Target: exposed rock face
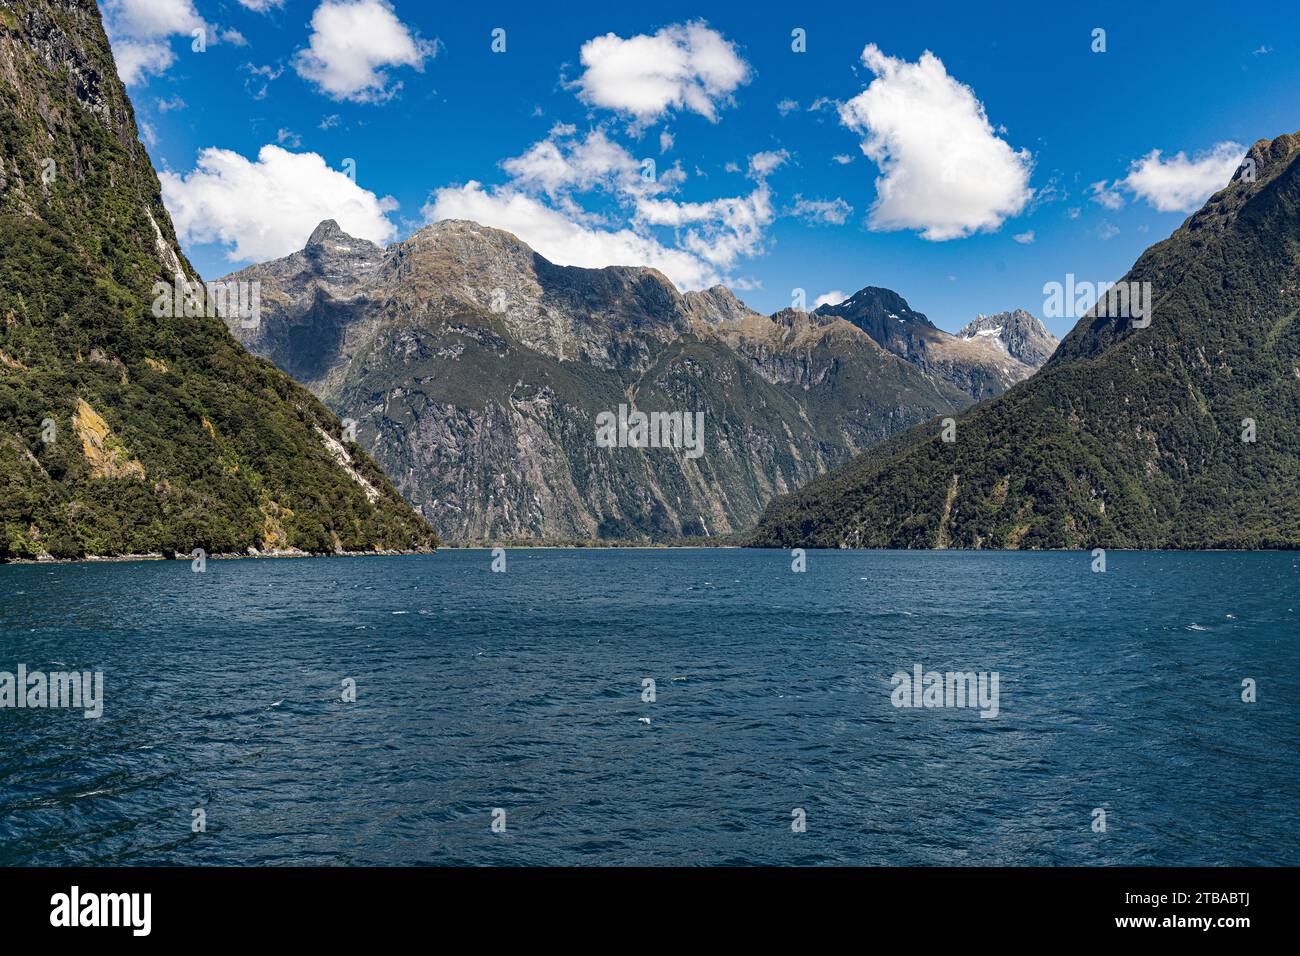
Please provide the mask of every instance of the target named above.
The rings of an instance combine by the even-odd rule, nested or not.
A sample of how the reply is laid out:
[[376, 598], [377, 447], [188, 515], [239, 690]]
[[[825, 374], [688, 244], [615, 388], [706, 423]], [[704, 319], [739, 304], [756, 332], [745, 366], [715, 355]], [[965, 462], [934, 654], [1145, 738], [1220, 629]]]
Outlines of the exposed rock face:
[[[429, 548], [435, 540], [430, 527], [404, 502], [370, 457], [354, 446], [339, 456], [341, 424], [316, 398], [280, 371], [250, 356], [207, 311], [203, 291], [190, 295], [198, 310], [159, 310], [155, 283], [198, 282], [179, 246], [93, 0], [28, 0], [0, 4], [0, 560], [136, 553], [244, 552], [271, 548], [318, 552]], [[342, 258], [335, 235], [317, 237], [327, 257]], [[357, 272], [355, 261], [337, 274]]]
[[[864, 331], [883, 348], [967, 393], [975, 401], [999, 394], [1030, 375], [1047, 360], [1033, 358], [1036, 353], [1027, 350], [1023, 357], [1012, 352], [1001, 343], [984, 336], [951, 335], [935, 327], [924, 314], [912, 310], [901, 296], [888, 289], [866, 287], [838, 305], [824, 305], [815, 310], [818, 314], [841, 317]], [[1035, 322], [1032, 316], [1022, 311], [1018, 313]]]
[[961, 329], [957, 336], [964, 340], [986, 339], [1000, 345], [1010, 356], [1035, 369], [1044, 365], [1054, 352], [1059, 342], [1036, 317], [1022, 309], [988, 315], [981, 315]]
[[[404, 495], [450, 540], [664, 539], [724, 534], [752, 526], [764, 504], [906, 426], [969, 405], [968, 390], [884, 350], [864, 330], [834, 315], [791, 311], [763, 317], [722, 287], [682, 295], [660, 272], [644, 268], [585, 269], [556, 266], [508, 233], [462, 221], [442, 221], [383, 251], [323, 222], [300, 253], [229, 276], [262, 282], [262, 321], [256, 330], [227, 323], [246, 346], [299, 378], [341, 415], [356, 422], [359, 443], [373, 452]], [[692, 458], [676, 448], [600, 447], [595, 440], [597, 417], [620, 407], [647, 412], [705, 413], [704, 453]]]
[[1119, 284], [1154, 304], [1144, 317], [1107, 302], [1084, 314], [1041, 370], [1024, 384], [961, 414], [950, 442], [931, 423], [892, 438], [792, 495], [772, 501], [751, 541], [768, 547], [1138, 548], [1300, 548], [1300, 258], [1300, 133], [1257, 142], [1231, 181], [1167, 239], [1146, 250]]

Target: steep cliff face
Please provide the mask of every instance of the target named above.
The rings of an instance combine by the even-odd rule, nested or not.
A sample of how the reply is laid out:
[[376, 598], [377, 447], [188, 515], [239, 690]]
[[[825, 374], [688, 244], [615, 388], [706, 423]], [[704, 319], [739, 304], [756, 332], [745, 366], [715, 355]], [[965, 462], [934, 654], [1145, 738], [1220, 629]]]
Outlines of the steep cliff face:
[[[450, 540], [664, 539], [725, 534], [752, 526], [766, 502], [918, 420], [966, 406], [967, 393], [884, 350], [858, 327], [832, 316], [789, 311], [770, 317], [755, 313], [723, 287], [682, 295], [658, 271], [640, 268], [581, 269], [555, 266], [508, 233], [466, 222], [444, 220], [381, 252], [324, 222], [300, 253], [229, 276], [263, 283], [263, 320], [254, 331], [229, 324], [249, 349], [290, 371], [357, 427], [358, 441], [374, 453], [403, 494]], [[623, 406], [632, 411], [704, 414], [703, 447], [698, 455], [681, 448], [602, 447], [596, 440], [597, 420]]]
[[1047, 362], [1057, 347], [1059, 342], [1036, 317], [1022, 309], [987, 315], [980, 315], [961, 329], [957, 336], [964, 340], [977, 340], [984, 339], [1002, 348], [1007, 354], [1033, 369], [1037, 369]]
[[430, 547], [435, 542], [429, 526], [407, 507], [372, 460], [359, 447], [340, 444], [341, 424], [316, 398], [274, 367], [247, 354], [209, 311], [205, 290], [191, 286], [178, 313], [160, 312], [155, 284], [198, 281], [179, 248], [93, 0], [33, 0], [0, 6], [0, 559], [125, 553], [299, 549], [321, 551]]
[[772, 502], [751, 541], [764, 546], [1032, 548], [1300, 548], [1300, 191], [1300, 133], [1256, 143], [1243, 170], [1169, 237], [1144, 252], [1120, 284], [1153, 305], [1144, 318], [1116, 297], [1093, 309], [1075, 325], [1040, 372], [1023, 384], [960, 415], [950, 442], [933, 421], [894, 438], [795, 493]]
[[[935, 327], [924, 314], [912, 310], [903, 298], [891, 290], [868, 286], [838, 305], [823, 305], [816, 310], [818, 314], [843, 318], [864, 331], [883, 348], [966, 393], [975, 401], [999, 394], [1032, 374], [1047, 358], [1030, 349], [1019, 355], [1007, 348], [1002, 340], [981, 335], [967, 335], [965, 330], [956, 337]], [[1016, 314], [1037, 323], [1029, 314], [1020, 310]], [[1035, 342], [1045, 341], [1035, 335]]]

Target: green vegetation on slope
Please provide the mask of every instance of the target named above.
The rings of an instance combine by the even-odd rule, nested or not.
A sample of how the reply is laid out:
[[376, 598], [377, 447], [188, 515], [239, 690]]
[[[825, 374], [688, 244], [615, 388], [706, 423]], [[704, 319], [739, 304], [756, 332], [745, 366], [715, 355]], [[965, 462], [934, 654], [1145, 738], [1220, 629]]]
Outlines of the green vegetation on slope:
[[[1255, 177], [1239, 175], [1168, 239], [1147, 250], [1123, 281], [1152, 283], [1154, 306], [1151, 326], [1137, 330], [1125, 319], [1085, 315], [1039, 374], [958, 416], [955, 442], [944, 443], [939, 420], [915, 427], [799, 490], [771, 501], [750, 542], [757, 546], [1031, 548], [1263, 548], [1300, 546], [1300, 322], [1300, 138], [1298, 134], [1258, 143], [1251, 151]], [[1256, 441], [1243, 441], [1247, 418], [1255, 423]]]
[[[326, 450], [317, 429], [340, 439], [340, 422], [310, 394], [266, 362], [247, 355], [216, 317], [154, 317], [152, 283], [170, 280], [155, 235], [155, 223], [169, 249], [179, 251], [152, 166], [138, 139], [130, 105], [115, 72], [96, 6], [91, 0], [28, 3], [0, 22], [0, 407], [0, 559], [94, 554], [220, 552], [290, 548], [315, 551], [430, 548], [435, 542], [429, 527], [407, 507], [371, 460], [357, 446], [349, 446], [354, 468], [380, 493], [374, 503]], [[183, 258], [179, 259], [190, 280], [198, 278]]]

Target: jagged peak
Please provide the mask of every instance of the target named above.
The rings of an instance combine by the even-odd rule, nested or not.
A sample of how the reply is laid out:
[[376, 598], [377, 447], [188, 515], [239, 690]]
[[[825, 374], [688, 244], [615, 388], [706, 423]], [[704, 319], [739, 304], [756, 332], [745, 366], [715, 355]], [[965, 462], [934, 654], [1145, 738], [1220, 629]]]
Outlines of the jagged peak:
[[[1289, 134], [1282, 134], [1273, 139], [1263, 138], [1254, 143], [1247, 152], [1247, 157], [1255, 163], [1253, 175], [1258, 179], [1270, 174], [1276, 166], [1285, 166], [1291, 162], [1300, 148], [1300, 132]], [[1244, 161], [1233, 174], [1233, 182], [1243, 178], [1247, 171], [1247, 165]]]
[[323, 221], [316, 226], [307, 241], [306, 247], [322, 245], [328, 242], [333, 243], [369, 243], [370, 241], [353, 236], [343, 230], [335, 219], [330, 218]]
[[703, 290], [689, 291], [683, 295], [688, 311], [705, 321], [715, 324], [742, 320], [746, 317], [759, 314], [736, 296], [732, 290], [723, 285], [719, 284]]

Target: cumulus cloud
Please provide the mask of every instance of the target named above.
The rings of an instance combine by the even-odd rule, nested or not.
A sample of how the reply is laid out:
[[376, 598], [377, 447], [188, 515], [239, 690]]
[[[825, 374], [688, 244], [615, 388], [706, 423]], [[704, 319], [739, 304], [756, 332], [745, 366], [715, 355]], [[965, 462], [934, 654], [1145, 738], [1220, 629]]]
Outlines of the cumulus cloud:
[[206, 40], [215, 40], [217, 35], [198, 14], [191, 0], [104, 0], [102, 5], [105, 29], [110, 41], [119, 76], [126, 85], [136, 85], [146, 80], [149, 75], [161, 75], [175, 62], [175, 54], [171, 47], [171, 36], [191, 37], [194, 30], [202, 29]]
[[680, 202], [667, 198], [638, 198], [635, 210], [635, 222], [643, 226], [666, 227], [675, 230], [676, 244], [712, 266], [721, 269], [730, 269], [740, 258], [756, 255], [765, 246], [767, 229], [776, 217], [771, 191], [766, 180], [769, 175], [789, 160], [786, 150], [760, 152], [748, 158], [748, 175], [757, 185], [745, 196], [719, 198], [703, 202]]
[[1165, 160], [1157, 148], [1133, 163], [1130, 172], [1122, 182], [1127, 188], [1161, 212], [1192, 212], [1201, 207], [1212, 194], [1227, 185], [1243, 158], [1247, 147], [1226, 140], [1190, 159], [1181, 151]]
[[104, 15], [112, 24], [114, 30], [131, 37], [163, 37], [175, 34], [188, 34], [191, 30], [204, 26], [204, 22], [195, 9], [192, 0], [106, 0], [103, 4]]
[[1031, 229], [1025, 232], [1013, 235], [1013, 239], [1018, 243], [1027, 245], [1034, 243], [1036, 238], [1035, 231]]
[[142, 41], [122, 39], [114, 39], [111, 44], [119, 78], [128, 86], [136, 85], [144, 81], [150, 74], [161, 75], [171, 66], [176, 57], [169, 44], [163, 41]]
[[467, 219], [511, 232], [548, 259], [558, 264], [595, 268], [611, 265], [643, 265], [657, 268], [681, 289], [705, 289], [721, 280], [717, 273], [695, 256], [681, 250], [669, 248], [654, 239], [627, 228], [611, 230], [597, 228], [577, 222], [533, 197], [511, 188], [487, 190], [479, 182], [471, 181], [462, 185], [438, 189], [422, 210], [427, 220]]
[[[436, 190], [422, 211], [428, 221], [453, 218], [468, 219], [510, 231], [551, 261], [574, 266], [645, 265], [659, 269], [681, 289], [700, 289], [719, 283], [738, 261], [763, 249], [767, 228], [776, 217], [766, 177], [789, 159], [784, 151], [762, 152], [749, 158], [749, 176], [756, 183], [748, 195], [684, 203], [668, 197], [679, 179], [669, 170], [656, 180], [643, 178], [641, 162], [599, 129], [574, 139], [572, 127], [556, 126], [547, 140], [535, 144], [521, 155], [501, 163], [511, 182], [491, 188], [475, 181]], [[604, 192], [621, 209], [624, 225], [612, 227], [577, 203], [580, 193]]]
[[296, 72], [334, 100], [367, 103], [382, 102], [397, 94], [402, 85], [400, 81], [392, 83], [384, 67], [410, 67], [421, 73], [426, 59], [436, 55], [435, 44], [417, 38], [398, 18], [388, 0], [325, 0], [313, 13], [308, 47], [298, 51], [294, 58]]
[[264, 13], [273, 8], [281, 8], [284, 4], [285, 0], [236, 0], [240, 5], [252, 11]]
[[575, 83], [580, 98], [590, 105], [626, 114], [638, 125], [650, 125], [671, 111], [691, 111], [716, 123], [719, 109], [732, 102], [733, 91], [750, 79], [750, 67], [722, 35], [700, 21], [668, 26], [651, 35], [639, 34], [626, 39], [611, 33], [587, 41], [579, 51], [584, 72]]
[[812, 309], [814, 311], [823, 305], [837, 305], [845, 301], [847, 297], [842, 291], [837, 289], [825, 293], [817, 297], [814, 302]]
[[196, 243], [219, 243], [229, 246], [227, 257], [233, 261], [261, 261], [280, 257], [302, 248], [313, 228], [325, 219], [335, 219], [346, 233], [384, 244], [395, 238], [396, 228], [386, 215], [398, 205], [390, 198], [380, 198], [356, 185], [346, 174], [330, 168], [318, 153], [295, 153], [271, 144], [263, 146], [254, 162], [232, 151], [212, 147], [200, 151], [196, 168], [186, 175], [164, 171], [160, 176], [164, 199], [181, 239]]
[[873, 43], [864, 48], [861, 62], [877, 76], [865, 90], [839, 108], [840, 123], [863, 136], [861, 151], [879, 167], [881, 175], [876, 179], [877, 197], [869, 213], [869, 227], [878, 231], [915, 230], [928, 240], [941, 241], [998, 229], [1007, 218], [1020, 214], [1033, 196], [1028, 180], [1034, 163], [1028, 150], [1014, 150], [993, 128], [973, 90], [950, 76], [941, 60], [927, 50], [916, 64], [884, 55]]
[[554, 200], [574, 192], [586, 192], [598, 189], [634, 196], [661, 191], [668, 187], [659, 177], [644, 176], [643, 162], [609, 137], [603, 129], [594, 129], [581, 138], [575, 138], [576, 131], [572, 126], [557, 124], [551, 131], [547, 139], [534, 144], [520, 156], [505, 160], [501, 165], [520, 188], [545, 194]]

